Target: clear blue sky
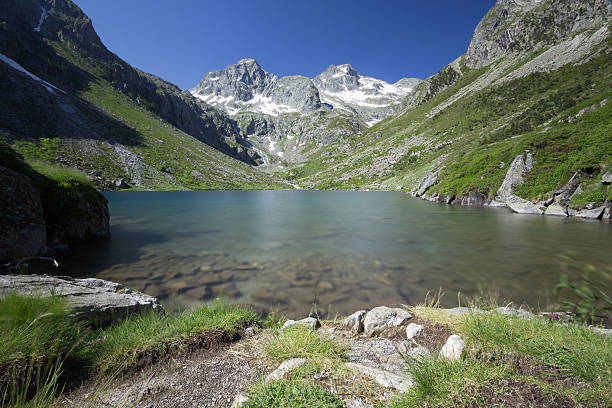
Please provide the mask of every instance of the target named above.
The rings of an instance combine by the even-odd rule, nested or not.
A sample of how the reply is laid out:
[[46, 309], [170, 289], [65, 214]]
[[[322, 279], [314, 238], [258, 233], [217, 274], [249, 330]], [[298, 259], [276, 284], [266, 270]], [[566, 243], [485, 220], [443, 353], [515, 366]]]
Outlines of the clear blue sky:
[[115, 0], [74, 0], [93, 21], [96, 30], [107, 47], [132, 65], [170, 81], [185, 89], [193, 87], [205, 73], [227, 66], [247, 57], [255, 58], [266, 71], [279, 75], [301, 75], [313, 77], [332, 64], [350, 63], [362, 74], [394, 82], [404, 77], [427, 78], [466, 51], [477, 23], [494, 4], [496, 0], [369, 0]]

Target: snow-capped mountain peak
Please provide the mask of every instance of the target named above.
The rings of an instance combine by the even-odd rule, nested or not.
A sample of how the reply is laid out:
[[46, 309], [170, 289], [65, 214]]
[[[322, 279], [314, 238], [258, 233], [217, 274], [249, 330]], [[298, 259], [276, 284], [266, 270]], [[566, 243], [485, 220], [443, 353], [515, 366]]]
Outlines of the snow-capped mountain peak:
[[357, 116], [370, 125], [382, 120], [393, 112], [395, 108], [420, 80], [404, 78], [393, 85], [375, 78], [360, 75], [351, 64], [332, 65], [312, 80], [301, 76], [292, 76], [280, 78], [263, 70], [253, 58], [246, 58], [221, 70], [208, 72], [191, 92], [194, 96], [216, 107], [223, 109], [232, 115], [241, 111], [258, 112], [273, 116], [285, 113], [294, 112], [308, 114], [320, 108], [324, 104], [329, 109], [337, 109]]

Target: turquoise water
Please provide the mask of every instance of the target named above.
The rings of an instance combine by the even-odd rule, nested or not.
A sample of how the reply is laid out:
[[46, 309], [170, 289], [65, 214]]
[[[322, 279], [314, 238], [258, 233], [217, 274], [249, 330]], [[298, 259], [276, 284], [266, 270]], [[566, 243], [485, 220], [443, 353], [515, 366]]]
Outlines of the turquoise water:
[[506, 210], [450, 206], [426, 202], [401, 193], [385, 192], [285, 191], [217, 191], [211, 192], [114, 192], [105, 194], [110, 203], [112, 239], [106, 243], [80, 247], [66, 263], [68, 273], [114, 280], [183, 306], [221, 296], [237, 301], [298, 316], [308, 312], [314, 303], [323, 314], [346, 313], [378, 304], [413, 304], [422, 302], [428, 291], [444, 288], [446, 305], [456, 305], [459, 291], [463, 299], [477, 294], [482, 286], [518, 303], [545, 304], [563, 271], [578, 277], [578, 270], [562, 266], [568, 260], [581, 267], [588, 264], [601, 268], [612, 267], [612, 224], [551, 217], [518, 215]]

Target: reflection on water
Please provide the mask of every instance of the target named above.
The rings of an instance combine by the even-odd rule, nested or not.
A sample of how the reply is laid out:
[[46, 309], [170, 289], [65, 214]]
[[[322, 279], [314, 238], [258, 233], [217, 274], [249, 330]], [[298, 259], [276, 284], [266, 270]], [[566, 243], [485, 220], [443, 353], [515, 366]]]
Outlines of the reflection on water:
[[65, 264], [69, 273], [114, 280], [163, 299], [175, 297], [184, 305], [221, 296], [296, 315], [305, 314], [315, 302], [322, 311], [346, 313], [365, 307], [383, 304], [422, 302], [427, 291], [442, 288], [453, 295], [446, 299], [449, 304], [456, 304], [455, 294], [475, 295], [479, 286], [499, 289], [503, 297], [535, 305], [544, 303], [561, 272], [561, 255], [571, 256], [578, 263], [606, 267], [612, 266], [612, 224], [512, 214], [505, 210], [447, 206], [421, 201], [400, 193], [380, 192], [255, 191], [248, 192], [131, 192], [107, 193], [111, 210], [112, 238], [108, 243], [79, 247]]

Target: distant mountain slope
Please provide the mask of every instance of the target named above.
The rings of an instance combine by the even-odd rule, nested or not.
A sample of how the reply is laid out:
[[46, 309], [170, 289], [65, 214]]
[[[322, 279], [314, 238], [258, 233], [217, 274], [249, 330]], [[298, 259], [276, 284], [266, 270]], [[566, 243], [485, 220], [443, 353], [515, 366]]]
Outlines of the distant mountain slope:
[[[235, 124], [227, 115], [195, 99], [188, 93], [161, 79], [133, 68], [106, 49], [93, 29], [91, 22], [71, 0], [3, 0], [0, 15], [0, 52], [3, 56], [0, 62], [0, 91], [3, 108], [0, 114], [0, 128], [2, 135], [27, 157], [33, 156], [78, 167], [86, 171], [101, 188], [129, 185], [138, 188], [243, 188], [282, 185], [248, 166], [240, 163], [228, 156], [256, 165], [262, 159], [235, 133]], [[54, 86], [44, 87], [34, 77]]]
[[428, 185], [422, 195], [438, 201], [477, 204], [487, 203], [497, 198], [499, 189], [515, 158], [528, 149], [534, 159], [533, 168], [523, 174], [524, 184], [516, 186], [515, 193], [532, 203], [538, 211], [545, 211], [572, 177], [578, 176], [580, 189], [561, 205], [566, 215], [576, 208], [600, 206], [612, 200], [610, 189], [602, 177], [612, 169], [612, 103], [612, 39], [610, 35], [611, 6], [609, 0], [499, 0], [478, 26], [467, 53], [418, 85], [406, 99], [401, 112], [375, 125], [353, 140], [328, 145], [308, 161], [290, 168], [296, 182], [312, 187], [393, 189], [416, 191], [420, 183]]
[[224, 69], [207, 73], [191, 91], [193, 96], [230, 114], [237, 122], [240, 135], [249, 141], [264, 159], [264, 163], [284, 164], [302, 162], [321, 147], [335, 141], [350, 139], [367, 127], [396, 112], [402, 101], [421, 80], [404, 78], [394, 85], [377, 79], [359, 75], [351, 65], [332, 66], [312, 80], [301, 76], [278, 77], [265, 71], [254, 59], [246, 58]]

